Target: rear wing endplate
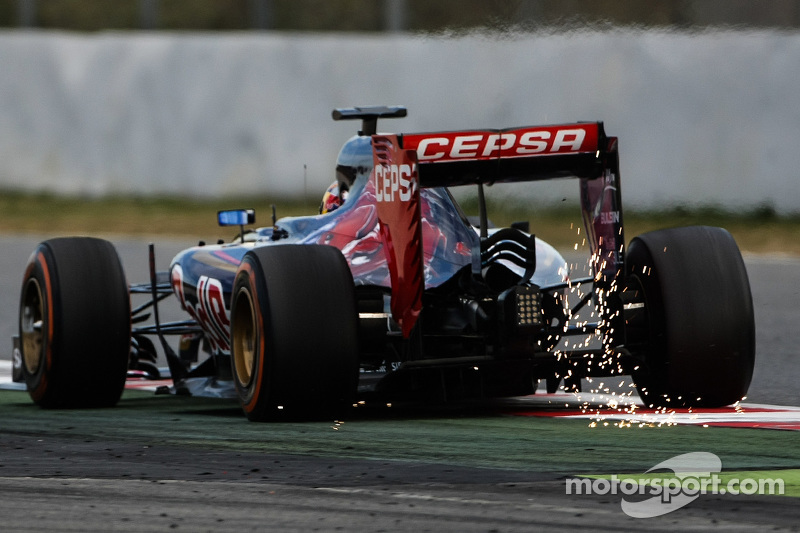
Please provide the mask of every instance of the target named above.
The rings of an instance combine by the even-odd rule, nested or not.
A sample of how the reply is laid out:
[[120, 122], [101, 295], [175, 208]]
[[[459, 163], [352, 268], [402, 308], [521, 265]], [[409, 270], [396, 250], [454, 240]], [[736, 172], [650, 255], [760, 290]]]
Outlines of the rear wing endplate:
[[416, 153], [412, 150], [401, 149], [397, 135], [373, 135], [372, 140], [374, 167], [371, 179], [375, 179], [375, 193], [380, 232], [389, 269], [391, 285], [391, 309], [393, 318], [400, 325], [403, 337], [408, 338], [418, 319], [422, 308], [422, 297], [424, 282], [420, 189], [418, 183]]

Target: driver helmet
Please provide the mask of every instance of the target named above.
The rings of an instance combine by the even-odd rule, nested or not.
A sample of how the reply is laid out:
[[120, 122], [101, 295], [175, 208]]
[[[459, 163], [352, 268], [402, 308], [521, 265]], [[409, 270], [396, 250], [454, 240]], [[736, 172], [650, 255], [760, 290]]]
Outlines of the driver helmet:
[[323, 197], [320, 209], [322, 215], [333, 211], [342, 205], [346, 201], [349, 190], [358, 177], [364, 175], [368, 176], [374, 166], [371, 142], [371, 136], [356, 136], [352, 137], [344, 144], [337, 157], [336, 170], [336, 181], [328, 187]]
[[349, 189], [360, 175], [364, 174], [369, 175], [374, 165], [371, 141], [371, 137], [367, 136], [354, 136], [347, 141], [343, 146], [337, 158], [336, 171], [336, 177], [337, 181], [344, 185], [344, 189]]

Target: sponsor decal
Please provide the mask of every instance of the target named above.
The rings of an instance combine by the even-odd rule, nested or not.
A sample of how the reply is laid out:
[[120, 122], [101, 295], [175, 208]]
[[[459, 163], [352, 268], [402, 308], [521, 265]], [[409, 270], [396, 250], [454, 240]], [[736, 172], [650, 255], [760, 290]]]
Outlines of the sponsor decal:
[[404, 136], [404, 146], [409, 149], [416, 149], [418, 160], [424, 162], [491, 159], [502, 157], [522, 157], [535, 155], [564, 154], [594, 151], [597, 147], [597, 127], [593, 124], [583, 125], [540, 127], [505, 131], [501, 132], [493, 131], [451, 132], [432, 134], [412, 134]]
[[619, 211], [611, 211], [607, 212], [603, 211], [604, 212], [600, 212], [599, 220], [601, 224], [607, 225], [612, 224], [618, 224], [620, 221], [620, 215]]
[[375, 166], [374, 173], [375, 171], [376, 198], [377, 202], [394, 202], [396, 197], [403, 202], [407, 202], [411, 200], [413, 194], [417, 187], [415, 178], [416, 174], [416, 164], [391, 164], [389, 165], [381, 165]]
[[197, 321], [204, 331], [206, 339], [209, 343], [212, 351], [230, 354], [230, 320], [226, 309], [222, 285], [219, 280], [205, 276], [199, 278], [196, 290], [196, 298], [188, 297], [184, 290], [183, 270], [179, 265], [174, 265], [171, 274], [171, 285], [182, 306], [193, 319]]

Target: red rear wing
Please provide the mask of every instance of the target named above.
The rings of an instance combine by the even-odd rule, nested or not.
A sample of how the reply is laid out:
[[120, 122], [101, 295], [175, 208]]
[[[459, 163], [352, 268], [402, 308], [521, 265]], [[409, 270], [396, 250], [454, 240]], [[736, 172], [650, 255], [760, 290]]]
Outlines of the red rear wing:
[[610, 287], [624, 267], [622, 215], [617, 138], [605, 136], [602, 122], [504, 129], [396, 135], [372, 135], [375, 170], [371, 177], [375, 182], [379, 221], [390, 270], [393, 317], [401, 326], [404, 337], [408, 338], [421, 313], [424, 284], [419, 188], [541, 180], [565, 177], [580, 178], [580, 195], [582, 211], [592, 255], [592, 264], [597, 283]]
[[404, 149], [415, 151], [418, 159], [418, 173], [421, 187], [451, 186], [484, 183], [538, 180], [562, 177], [596, 177], [601, 170], [600, 157], [607, 144], [602, 123], [595, 122], [562, 125], [515, 128], [499, 130], [482, 130], [413, 134], [402, 135], [401, 142]]

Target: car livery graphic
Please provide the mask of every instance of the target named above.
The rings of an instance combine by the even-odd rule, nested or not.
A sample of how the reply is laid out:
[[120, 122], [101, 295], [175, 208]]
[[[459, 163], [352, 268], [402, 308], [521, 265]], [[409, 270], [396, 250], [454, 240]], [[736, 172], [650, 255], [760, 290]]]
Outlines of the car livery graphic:
[[[269, 228], [248, 229], [256, 215], [248, 209], [218, 212], [219, 225], [239, 227], [239, 234], [232, 242], [190, 247], [175, 256], [168, 272], [156, 272], [154, 246], [150, 245], [150, 281], [129, 285], [114, 246], [90, 236], [50, 239], [37, 246], [26, 269], [21, 292], [16, 380], [25, 382], [33, 401], [45, 407], [111, 406], [119, 400], [127, 377], [160, 378], [156, 345], [161, 345], [175, 393], [204, 394], [213, 389], [237, 397], [248, 419], [261, 421], [283, 416], [329, 415], [363, 399], [451, 400], [533, 394], [541, 381], [551, 393], [561, 386], [579, 388], [582, 377], [631, 375], [642, 399], [650, 406], [724, 406], [742, 399], [750, 384], [755, 356], [753, 307], [747, 274], [738, 247], [727, 230], [709, 227], [670, 228], [643, 234], [625, 244], [617, 139], [606, 135], [601, 122], [486, 130], [405, 134], [377, 134], [377, 120], [407, 115], [403, 107], [366, 107], [334, 110], [334, 120], [362, 120], [361, 131], [344, 144], [336, 163], [337, 180], [318, 215], [277, 219]], [[581, 209], [591, 255], [589, 276], [573, 279], [561, 254], [519, 224], [499, 229], [489, 228], [484, 186], [554, 179], [579, 179]], [[474, 226], [447, 189], [456, 186], [475, 187], [481, 215]], [[181, 321], [161, 321], [158, 302], [175, 296], [187, 316]], [[565, 295], [579, 287], [577, 303]], [[133, 308], [132, 294], [147, 301]]]

